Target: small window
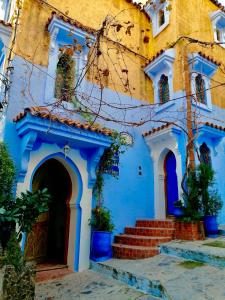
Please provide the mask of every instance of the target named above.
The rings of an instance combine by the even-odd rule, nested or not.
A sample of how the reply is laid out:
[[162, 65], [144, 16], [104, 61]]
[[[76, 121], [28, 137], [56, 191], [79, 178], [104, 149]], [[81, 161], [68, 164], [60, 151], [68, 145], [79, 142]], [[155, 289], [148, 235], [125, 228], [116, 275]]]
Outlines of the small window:
[[59, 100], [69, 102], [71, 102], [73, 98], [74, 92], [75, 69], [75, 63], [71, 55], [66, 53], [61, 54], [61, 55], [57, 64], [56, 78], [55, 89], [55, 97]]
[[201, 163], [204, 163], [208, 165], [211, 165], [211, 157], [210, 150], [206, 144], [207, 143], [203, 143], [200, 147], [200, 159]]
[[203, 104], [207, 104], [206, 97], [205, 81], [204, 80], [201, 74], [198, 74], [195, 79], [196, 93], [196, 97], [197, 101]]
[[160, 104], [163, 104], [169, 101], [170, 96], [169, 91], [169, 87], [168, 78], [165, 74], [161, 75], [159, 83], [159, 100]]
[[221, 32], [217, 27], [216, 32], [217, 41], [221, 42]]
[[160, 10], [158, 15], [159, 19], [159, 27], [161, 27], [165, 22], [165, 15], [164, 10]]

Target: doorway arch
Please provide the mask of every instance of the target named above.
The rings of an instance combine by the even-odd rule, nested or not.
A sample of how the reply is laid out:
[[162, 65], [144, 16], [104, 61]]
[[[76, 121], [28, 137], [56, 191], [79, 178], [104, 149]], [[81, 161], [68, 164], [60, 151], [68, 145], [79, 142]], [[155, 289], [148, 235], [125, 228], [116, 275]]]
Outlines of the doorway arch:
[[[70, 175], [64, 165], [58, 160], [54, 158], [50, 158], [38, 167], [35, 172], [32, 179], [32, 190], [47, 188], [51, 196], [51, 200], [48, 213], [42, 214], [34, 228], [33, 232], [28, 239], [27, 255], [40, 262], [49, 261], [56, 263], [60, 263], [67, 264], [70, 218], [70, 201], [72, 193], [72, 183]], [[33, 253], [29, 253], [30, 249], [28, 245], [32, 243], [34, 246]]]
[[178, 184], [178, 180], [176, 170], [176, 164], [177, 166], [176, 158], [173, 152], [169, 151], [165, 157], [164, 163], [165, 183], [165, 189], [166, 209], [166, 216], [173, 215], [174, 207], [174, 202], [178, 200], [179, 199]]

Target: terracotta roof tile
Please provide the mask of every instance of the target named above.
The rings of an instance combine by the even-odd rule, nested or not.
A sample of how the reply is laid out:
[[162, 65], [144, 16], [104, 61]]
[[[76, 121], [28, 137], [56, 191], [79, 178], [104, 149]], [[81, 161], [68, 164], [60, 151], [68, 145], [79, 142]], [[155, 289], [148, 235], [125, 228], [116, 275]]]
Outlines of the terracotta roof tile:
[[54, 17], [72, 25], [80, 29], [81, 29], [86, 32], [94, 35], [96, 32], [96, 30], [90, 27], [84, 25], [78, 21], [73, 19], [69, 17], [66, 17], [62, 15], [58, 14], [57, 13], [53, 11], [51, 16], [48, 20], [47, 25], [46, 23], [46, 27], [47, 29]]
[[225, 7], [217, 0], [209, 0], [218, 7], [221, 11], [225, 12]]
[[208, 122], [206, 122], [202, 124], [204, 124], [204, 125], [217, 129], [221, 131], [225, 131], [225, 127], [218, 125]]
[[11, 24], [4, 21], [5, 20], [0, 20], [0, 24], [1, 24], [7, 27], [12, 27], [12, 25]]
[[198, 52], [199, 55], [211, 62], [219, 66], [221, 65], [221, 63], [215, 60], [209, 56], [208, 56], [202, 52]]
[[140, 12], [144, 13], [147, 17], [149, 19], [150, 19], [149, 15], [147, 13], [144, 9], [144, 7], [142, 3], [140, 1], [139, 3], [135, 2], [132, 0], [125, 0], [126, 2], [131, 4], [136, 7], [136, 8], [140, 10]]
[[144, 133], [141, 135], [144, 137], [151, 135], [154, 133], [162, 130], [169, 127], [169, 126], [172, 124], [168, 122], [168, 123], [165, 124], [159, 127], [151, 129], [151, 130]]
[[153, 57], [149, 59], [147, 63], [142, 67], [144, 68], [148, 66], [148, 65], [154, 61], [166, 51], [163, 49], [162, 49], [158, 51]]
[[24, 118], [28, 113], [34, 116], [45, 119], [48, 119], [55, 122], [59, 122], [63, 124], [65, 124], [69, 126], [78, 128], [93, 132], [94, 132], [108, 136], [112, 136], [113, 132], [112, 130], [105, 128], [104, 128], [97, 124], [92, 125], [92, 126], [88, 123], [81, 123], [83, 122], [73, 120], [65, 117], [61, 117], [60, 115], [52, 114], [47, 107], [29, 107], [31, 108], [27, 108], [16, 116], [13, 121], [17, 122]]
[[[151, 135], [164, 129], [169, 127], [172, 124], [168, 122], [168, 123], [165, 124], [159, 127], [151, 129], [151, 130], [144, 133], [141, 135], [144, 137]], [[201, 125], [205, 125], [225, 132], [225, 127], [218, 125], [208, 122], [205, 122], [201, 123]]]

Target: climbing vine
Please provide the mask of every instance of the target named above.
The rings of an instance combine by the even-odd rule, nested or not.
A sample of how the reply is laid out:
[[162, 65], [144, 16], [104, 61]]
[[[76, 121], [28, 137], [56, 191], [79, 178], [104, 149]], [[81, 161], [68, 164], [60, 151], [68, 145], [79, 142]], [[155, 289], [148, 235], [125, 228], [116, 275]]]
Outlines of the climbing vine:
[[118, 173], [116, 172], [110, 172], [112, 169], [114, 165], [115, 161], [115, 156], [120, 156], [120, 154], [124, 153], [125, 149], [122, 146], [126, 145], [124, 139], [118, 132], [114, 132], [112, 137], [113, 141], [110, 147], [106, 149], [105, 150], [100, 160], [99, 166], [98, 167], [96, 171], [96, 180], [95, 185], [93, 191], [97, 201], [97, 207], [101, 207], [103, 203], [103, 196], [104, 178], [104, 174], [107, 173], [111, 175], [116, 178], [118, 178]]

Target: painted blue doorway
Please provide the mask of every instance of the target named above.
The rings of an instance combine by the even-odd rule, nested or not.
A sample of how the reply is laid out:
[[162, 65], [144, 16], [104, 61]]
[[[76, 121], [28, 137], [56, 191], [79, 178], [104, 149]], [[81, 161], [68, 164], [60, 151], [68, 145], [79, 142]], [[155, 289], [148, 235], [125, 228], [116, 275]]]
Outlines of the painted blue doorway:
[[166, 205], [166, 209], [167, 215], [173, 215], [174, 209], [174, 202], [178, 200], [178, 183], [176, 171], [176, 160], [175, 156], [172, 151], [169, 151], [165, 158], [164, 166], [165, 174], [165, 191]]

